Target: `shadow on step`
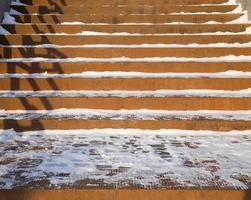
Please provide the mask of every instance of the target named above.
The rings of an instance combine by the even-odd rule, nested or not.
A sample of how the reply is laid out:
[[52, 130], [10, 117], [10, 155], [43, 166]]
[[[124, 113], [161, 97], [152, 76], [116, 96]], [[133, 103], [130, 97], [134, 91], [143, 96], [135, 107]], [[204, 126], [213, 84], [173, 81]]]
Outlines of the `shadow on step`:
[[[47, 69], [43, 68], [39, 62], [33, 62], [29, 63], [21, 62], [8, 62], [7, 65], [7, 73], [13, 74], [20, 73], [20, 68], [23, 73], [31, 74], [32, 73], [40, 73], [41, 71], [45, 71], [49, 73], [53, 73], [60, 74], [64, 73], [60, 64], [56, 62], [51, 64]], [[43, 125], [38, 122], [40, 121], [31, 120], [29, 127], [23, 127], [16, 122], [7, 123], [8, 120], [4, 120], [2, 127], [6, 129], [14, 128], [17, 130], [22, 130], [43, 129]], [[44, 55], [37, 55], [34, 51], [35, 57], [48, 57], [52, 55], [56, 58], [62, 58], [67, 57], [54, 48], [50, 48]], [[9, 90], [22, 90], [20, 83], [20, 79], [15, 78], [11, 78], [8, 86]], [[26, 110], [37, 110], [36, 106], [35, 106], [26, 98], [18, 98], [21, 103]], [[32, 91], [37, 91], [41, 90], [41, 88], [34, 78], [28, 78], [27, 81]], [[25, 39], [30, 41], [32, 45], [41, 44], [49, 44], [51, 43], [46, 36], [42, 37], [42, 41], [32, 41], [32, 37], [27, 36]], [[44, 98], [40, 98], [43, 108], [49, 110], [53, 109], [53, 107], [47, 99], [46, 97]], [[47, 83], [51, 90], [59, 90], [59, 86], [55, 82], [53, 79], [46, 79]], [[4, 54], [0, 56], [0, 58], [12, 58], [12, 48], [7, 48], [9, 49], [5, 49]], [[20, 50], [22, 57], [27, 57], [28, 52]], [[11, 44], [11, 41], [8, 41], [5, 37], [4, 43]]]
[[[49, 7], [45, 6], [39, 6], [37, 10], [36, 9], [36, 13], [39, 13], [44, 14], [42, 13], [49, 14], [63, 14], [63, 10], [62, 9], [59, 5], [56, 4]], [[25, 14], [32, 14], [26, 6], [16, 6], [15, 5], [11, 6], [13, 9], [20, 13]]]
[[[67, 4], [65, 0], [57, 0], [55, 3], [55, 0], [47, 0], [48, 4], [51, 5], [58, 5], [67, 6]], [[29, 0], [20, 0], [20, 2], [28, 5], [33, 5], [34, 4], [35, 6], [34, 2], [38, 2], [39, 1]], [[45, 1], [41, 1], [41, 5], [43, 2], [47, 2]]]
[[245, 196], [244, 196], [243, 200], [250, 200], [251, 198], [251, 181], [250, 184], [249, 189], [245, 192]]
[[19, 121], [17, 120], [3, 120], [3, 127], [1, 128], [6, 129], [14, 129], [14, 130], [19, 132], [22, 131], [30, 131], [43, 130], [45, 129], [42, 123], [41, 124], [39, 120], [29, 120], [30, 124], [25, 126], [21, 124], [23, 123], [19, 123]]

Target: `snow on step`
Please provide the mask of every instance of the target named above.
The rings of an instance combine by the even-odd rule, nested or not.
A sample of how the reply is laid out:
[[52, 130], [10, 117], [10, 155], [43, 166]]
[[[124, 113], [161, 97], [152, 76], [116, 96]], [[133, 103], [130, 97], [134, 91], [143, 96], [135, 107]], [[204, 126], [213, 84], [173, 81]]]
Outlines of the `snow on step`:
[[68, 130], [54, 131], [50, 130], [18, 133], [12, 130], [0, 131], [0, 149], [2, 153], [0, 160], [1, 170], [0, 174], [1, 178], [0, 183], [2, 189], [25, 188], [119, 188], [149, 188], [168, 189], [181, 188], [192, 189], [197, 188], [216, 189], [248, 189], [250, 185], [251, 163], [251, 138], [250, 131], [233, 131], [224, 133], [220, 132], [202, 131], [160, 130], [156, 131], [132, 129], [93, 129], [91, 130]]
[[222, 97], [229, 98], [227, 97], [236, 98], [247, 98], [251, 97], [251, 88], [244, 90], [230, 91], [224, 90], [167, 90], [145, 91], [128, 91], [124, 90], [102, 91], [86, 91], [80, 90], [70, 91], [44, 91], [46, 90], [40, 91], [0, 91], [0, 98], [9, 97], [17, 98], [22, 97], [90, 97], [117, 97], [121, 98], [134, 97], [138, 98], [151, 97], [161, 98], [162, 97]]
[[14, 120], [33, 119], [80, 119], [82, 120], [87, 119], [91, 120], [92, 119], [126, 120], [170, 120], [174, 119], [189, 120], [199, 119], [218, 120], [229, 120], [233, 121], [236, 120], [251, 121], [251, 110], [229, 111], [219, 110], [215, 110], [181, 111], [152, 110], [145, 109], [129, 110], [124, 109], [120, 110], [89, 109], [63, 109], [47, 110], [29, 110], [25, 111], [21, 110], [0, 110], [0, 119], [10, 119]]
[[0, 47], [5, 48], [3, 47], [22, 48], [59, 48], [57, 49], [64, 48], [168, 48], [172, 47], [177, 48], [189, 48], [187, 47], [196, 48], [216, 47], [223, 47], [228, 48], [239, 47], [237, 48], [246, 47], [251, 47], [251, 40], [250, 42], [242, 43], [220, 43], [200, 44], [196, 43], [184, 44], [160, 44], [162, 43], [156, 44], [125, 44], [127, 45], [119, 44], [95, 44], [75, 45], [59, 45], [51, 44], [31, 45], [0, 45]]
[[170, 62], [203, 62], [216, 62], [214, 63], [221, 62], [250, 62], [251, 60], [251, 56], [245, 56], [227, 55], [229, 56], [211, 57], [194, 58], [180, 57], [154, 57], [132, 58], [127, 57], [105, 58], [89, 58], [85, 57], [65, 58], [46, 58], [42, 57], [24, 58], [4, 58], [0, 59], [1, 62], [50, 62], [52, 63], [69, 62], [109, 62], [113, 63], [118, 62]]
[[65, 74], [52, 74], [44, 73], [22, 74], [0, 74], [0, 78], [30, 78], [28, 79], [35, 78], [85, 78], [89, 79], [104, 78], [128, 78], [126, 79], [135, 78], [251, 78], [251, 72], [233, 71], [229, 71], [214, 73], [155, 73], [133, 72], [125, 72], [119, 71], [121, 72], [115, 71], [117, 72], [109, 71], [100, 72], [92, 71], [86, 71], [81, 73]]

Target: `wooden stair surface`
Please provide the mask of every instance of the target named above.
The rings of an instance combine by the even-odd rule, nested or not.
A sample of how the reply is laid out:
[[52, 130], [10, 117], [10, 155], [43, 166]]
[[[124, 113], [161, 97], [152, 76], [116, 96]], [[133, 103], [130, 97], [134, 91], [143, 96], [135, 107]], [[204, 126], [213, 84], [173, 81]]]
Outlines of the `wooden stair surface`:
[[[251, 199], [250, 190], [251, 183], [250, 156], [251, 104], [251, 42], [250, 25], [238, 4], [224, 0], [136, 0], [132, 1], [128, 0], [21, 0], [17, 3], [12, 3], [8, 19], [1, 24], [0, 45], [0, 127], [0, 152], [2, 148], [5, 156], [0, 157], [0, 169], [6, 169], [0, 176], [0, 189], [24, 189], [10, 193], [6, 190], [0, 190], [0, 199], [25, 199], [25, 195], [31, 195], [30, 200], [46, 198], [65, 199], [68, 194], [59, 191], [41, 190], [26, 191], [26, 189], [84, 189], [70, 191], [71, 199], [78, 199], [84, 191], [87, 198], [98, 199], [157, 199], [198, 199]], [[80, 158], [80, 151], [84, 156], [88, 150], [90, 160], [86, 160], [86, 169]], [[33, 157], [25, 156], [22, 152], [30, 153]], [[132, 166], [127, 166], [126, 162], [133, 162]], [[149, 151], [152, 157], [147, 161]], [[231, 161], [238, 159], [242, 160], [236, 163]], [[48, 170], [58, 168], [58, 172]], [[188, 149], [180, 151], [183, 147]], [[113, 152], [113, 158], [109, 151]]]
[[18, 12], [22, 14], [40, 14], [44, 15], [49, 14], [79, 14], [83, 13], [90, 14], [98, 14], [109, 15], [113, 16], [115, 14], [166, 14], [177, 13], [181, 12], [188, 13], [204, 12], [209, 14], [213, 12], [224, 13], [230, 12], [237, 8], [237, 5], [219, 5], [215, 4], [207, 5], [167, 5], [165, 4], [160, 6], [156, 5], [155, 6], [149, 5], [150, 6], [138, 5], [129, 5], [131, 6], [126, 5], [120, 7], [111, 5], [105, 6], [101, 6], [95, 5], [95, 7], [86, 5], [70, 6], [72, 5], [66, 6], [48, 5], [42, 6], [38, 6], [34, 5], [32, 6], [12, 5], [11, 8]]

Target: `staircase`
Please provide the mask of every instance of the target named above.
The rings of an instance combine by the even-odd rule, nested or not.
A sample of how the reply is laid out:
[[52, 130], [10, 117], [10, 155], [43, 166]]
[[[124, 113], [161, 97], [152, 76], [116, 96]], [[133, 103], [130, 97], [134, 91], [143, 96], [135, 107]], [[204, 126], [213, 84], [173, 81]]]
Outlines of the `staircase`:
[[[3, 135], [14, 134], [16, 138], [18, 134], [26, 134], [30, 131], [38, 137], [44, 137], [44, 140], [34, 140], [39, 153], [42, 144], [47, 149], [68, 147], [69, 143], [64, 143], [57, 134], [53, 136], [55, 132], [66, 132], [73, 134], [74, 141], [92, 137], [92, 132], [100, 143], [102, 139], [102, 131], [109, 135], [116, 131], [124, 141], [128, 139], [123, 135], [126, 130], [135, 134], [125, 145], [125, 149], [120, 149], [121, 142], [116, 143], [119, 151], [134, 151], [126, 145], [135, 145], [146, 136], [157, 134], [155, 139], [164, 132], [171, 132], [173, 141], [182, 136], [173, 134], [180, 131], [183, 135], [192, 134], [190, 143], [186, 141], [191, 156], [199, 140], [203, 144], [207, 142], [195, 136], [212, 130], [218, 140], [227, 133], [250, 133], [251, 127], [251, 44], [250, 26], [237, 3], [226, 0], [133, 0], [103, 0], [21, 0], [12, 4], [10, 14], [1, 25], [0, 45], [0, 127], [4, 131]], [[161, 186], [154, 184], [146, 187], [158, 189], [188, 188], [247, 189], [251, 184], [250, 170], [246, 169], [246, 175], [238, 176], [240, 186], [236, 183], [230, 184], [216, 178], [216, 174], [213, 179], [200, 180], [196, 186], [192, 180], [182, 184], [167, 178]], [[63, 182], [69, 177], [65, 173], [59, 185], [63, 188], [146, 188], [135, 182], [104, 183], [98, 179], [90, 179], [70, 185]], [[28, 182], [24, 179], [17, 180], [18, 166], [15, 171], [16, 183], [9, 188], [54, 188], [56, 184], [42, 178]], [[217, 171], [217, 156], [204, 154], [216, 160], [199, 163], [210, 168], [212, 174]], [[250, 136], [247, 134], [245, 139], [237, 137], [242, 143], [243, 152], [250, 153]], [[170, 158], [161, 145], [152, 146], [155, 152], [164, 159]], [[25, 169], [40, 165], [30, 160], [24, 160], [19, 157], [19, 161]], [[242, 199], [244, 192], [228, 190], [231, 195], [227, 199]], [[126, 168], [121, 168], [109, 172], [115, 174], [126, 171]], [[88, 133], [81, 139], [79, 129], [85, 129]], [[110, 165], [100, 165], [98, 169], [105, 172]], [[215, 199], [223, 199], [222, 193], [214, 192]], [[180, 146], [176, 140], [169, 148]], [[110, 194], [110, 199], [120, 199], [114, 194]], [[10, 158], [6, 165], [16, 163], [17, 159], [11, 163]], [[209, 135], [207, 141], [216, 142]], [[231, 147], [230, 140], [222, 139]], [[240, 156], [237, 149], [232, 155]], [[234, 166], [243, 170], [245, 166]], [[24, 146], [25, 151], [33, 151]], [[121, 199], [128, 197], [125, 193]], [[168, 141], [172, 139], [162, 136]], [[89, 144], [94, 140], [88, 139]], [[94, 151], [99, 147], [93, 146]], [[12, 142], [17, 145], [16, 139]], [[142, 172], [143, 177], [148, 175]], [[179, 195], [175, 193], [176, 200]], [[165, 198], [161, 195], [158, 199]], [[80, 144], [78, 148], [85, 146]]]

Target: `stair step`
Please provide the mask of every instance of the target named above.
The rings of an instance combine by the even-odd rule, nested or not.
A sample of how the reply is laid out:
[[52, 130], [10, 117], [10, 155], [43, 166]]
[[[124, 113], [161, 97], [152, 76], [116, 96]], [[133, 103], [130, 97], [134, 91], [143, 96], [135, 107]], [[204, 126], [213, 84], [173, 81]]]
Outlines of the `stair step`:
[[11, 110], [49, 110], [63, 108], [77, 108], [100, 109], [111, 109], [115, 110], [126, 109], [143, 109], [166, 110], [234, 110], [251, 110], [251, 98], [222, 98], [202, 97], [198, 98], [194, 97], [179, 97], [157, 98], [153, 97], [135, 98], [128, 98], [94, 97], [89, 98], [87, 97], [74, 97], [70, 98], [62, 97], [49, 97], [43, 96], [45, 97], [6, 97], [0, 98], [0, 109]]
[[34, 23], [32, 24], [39, 23], [60, 24], [66, 22], [68, 23], [72, 22], [91, 23], [110, 23], [114, 24], [125, 23], [170, 23], [174, 22], [193, 23], [204, 23], [212, 21], [224, 23], [232, 21], [240, 18], [243, 14], [239, 13], [221, 14], [187, 14], [157, 15], [126, 15], [120, 16], [116, 15], [112, 16], [107, 16], [101, 13], [94, 15], [65, 15], [13, 15], [16, 22], [21, 23]]
[[141, 5], [129, 5], [121, 7], [115, 6], [104, 7], [96, 5], [95, 6], [86, 6], [88, 5], [82, 6], [81, 5], [75, 6], [60, 6], [56, 5], [54, 6], [29, 6], [12, 5], [11, 8], [23, 14], [81, 14], [83, 13], [88, 14], [92, 14], [103, 13], [107, 15], [124, 14], [158, 14], [162, 13], [166, 14], [173, 13], [188, 12], [186, 13], [207, 12], [205, 13], [216, 12], [223, 13], [230, 12], [237, 8], [238, 5], [166, 5], [166, 4], [159, 6], [151, 5], [147, 6]]
[[17, 131], [22, 131], [43, 130], [47, 129], [58, 130], [66, 130], [83, 129], [83, 126], [85, 129], [112, 128], [117, 128], [121, 129], [125, 128], [146, 129], [156, 130], [165, 129], [194, 130], [202, 130], [221, 131], [244, 130], [251, 130], [251, 121], [241, 121], [237, 120], [233, 121], [221, 120], [69, 120], [57, 120], [50, 119], [42, 120], [37, 119], [17, 120], [10, 120], [6, 119], [4, 120], [0, 120], [0, 127], [3, 127], [5, 129], [13, 129]]
[[128, 78], [130, 79], [118, 78], [115, 79], [111, 78], [93, 78], [89, 79], [79, 78], [1, 78], [0, 90], [32, 90], [36, 91], [43, 90], [151, 90], [172, 89], [176, 90], [187, 89], [202, 89], [225, 90], [239, 90], [251, 88], [251, 78], [185, 78], [143, 78]]
[[[209, 189], [201, 190], [203, 189], [191, 190], [187, 189], [181, 190], [182, 189], [177, 190], [165, 189], [158, 190], [156, 189], [152, 190], [146, 189], [138, 189], [134, 188], [133, 190], [129, 189], [110, 189], [108, 190], [102, 189], [98, 190], [92, 189], [81, 189], [77, 190], [61, 189], [59, 193], [57, 190], [46, 189], [40, 190], [30, 190], [30, 195], [34, 196], [38, 200], [43, 200], [46, 198], [50, 199], [55, 198], [63, 200], [68, 200], [69, 195], [74, 200], [81, 196], [89, 197], [90, 195], [94, 199], [98, 199], [101, 197], [105, 200], [114, 200], [118, 199], [123, 200], [134, 198], [140, 199], [143, 196], [152, 196], [157, 199], [161, 200], [165, 200], [167, 197], [174, 196], [175, 200], [181, 200], [187, 197], [187, 196], [191, 196], [195, 195], [194, 200], [200, 200], [200, 196], [214, 196], [214, 200], [226, 200], [222, 197], [226, 196], [231, 198], [226, 199], [229, 200], [242, 200], [242, 197], [246, 195], [246, 190], [241, 190], [231, 189], [227, 190], [221, 189], [215, 190]], [[23, 196], [23, 190], [0, 190], [0, 195], [7, 199], [12, 199], [16, 196]], [[85, 184], [90, 188], [88, 184], [89, 179]]]
[[251, 56], [251, 47], [235, 47], [231, 48], [225, 47], [208, 47], [195, 48], [191, 47], [185, 48], [177, 48], [173, 47], [161, 48], [163, 47], [157, 48], [137, 48], [139, 47], [132, 48], [124, 47], [126, 48], [114, 47], [109, 48], [95, 47], [86, 48], [84, 47], [78, 47], [74, 48], [74, 47], [56, 48], [26, 47], [22, 48], [12, 47], [0, 47], [0, 58], [32, 58], [36, 57], [45, 58], [77, 58], [81, 57], [92, 58], [115, 58], [126, 57], [131, 58], [154, 57], [172, 57], [193, 58], [214, 57], [218, 57], [232, 55], [241, 56], [239, 55]]
[[110, 33], [118, 33], [125, 32], [129, 33], [152, 34], [157, 34], [180, 33], [182, 34], [187, 33], [207, 33], [212, 32], [210, 33], [221, 32], [229, 32], [236, 33], [245, 31], [251, 24], [243, 23], [231, 24], [227, 24], [166, 24], [158, 25], [154, 24], [150, 25], [139, 24], [121, 25], [97, 25], [93, 24], [87, 25], [66, 25], [60, 24], [62, 25], [56, 24], [8, 24], [0, 25], [11, 34], [44, 34], [49, 33], [80, 34], [84, 31], [92, 31]]
[[251, 71], [251, 62], [194, 62], [180, 62], [175, 62], [118, 62], [114, 63], [110, 62], [96, 62], [92, 63], [84, 62], [85, 63], [77, 62], [62, 62], [58, 63], [44, 62], [12, 62], [8, 63], [4, 62], [0, 62], [0, 74], [9, 73], [44, 73], [44, 72], [61, 74], [80, 73], [87, 71], [127, 71], [150, 72], [154, 73], [173, 72], [206, 72], [210, 73], [227, 71], [231, 70], [242, 71]]
[[[201, 196], [217, 196], [216, 200], [227, 200], [223, 196], [229, 196], [228, 200], [241, 200], [245, 194], [245, 190], [249, 187], [248, 176], [242, 174], [249, 173], [249, 168], [241, 167], [251, 163], [246, 159], [250, 152], [249, 146], [250, 136], [246, 131], [221, 132], [166, 130], [150, 130], [128, 129], [124, 130], [118, 129], [82, 129], [80, 130], [62, 130], [58, 131], [52, 130], [19, 133], [13, 130], [1, 131], [3, 154], [1, 164], [5, 169], [1, 172], [8, 181], [8, 188], [14, 188], [12, 193], [10, 189], [1, 190], [0, 196], [6, 199], [12, 199], [23, 194], [19, 188], [29, 188], [30, 195], [37, 200], [54, 199], [68, 200], [69, 195], [75, 200], [79, 197], [91, 197], [95, 199], [111, 200], [142, 199], [142, 196], [151, 196], [159, 200], [164, 200], [170, 196], [177, 200], [184, 199], [188, 196], [199, 196], [192, 200], [199, 200]], [[27, 174], [26, 181], [17, 180], [12, 177], [19, 173]], [[194, 190], [194, 186], [204, 184], [203, 189]], [[240, 165], [236, 161], [247, 160]], [[205, 168], [208, 178], [204, 179]], [[235, 174], [237, 170], [242, 172], [239, 174]], [[236, 180], [233, 184], [229, 179]], [[99, 176], [105, 177], [100, 181]], [[240, 152], [246, 154], [244, 158]], [[188, 180], [191, 185], [186, 185]], [[122, 181], [126, 177], [126, 182]], [[179, 175], [182, 171], [183, 176]], [[216, 170], [218, 175], [215, 177]]]
[[[94, 5], [92, 6], [101, 5], [125, 5], [133, 3], [129, 0], [106, 0], [105, 2], [101, 0], [97, 1], [88, 0], [82, 1], [84, 0], [63, 0], [65, 1], [59, 0], [53, 0], [55, 1], [47, 0], [20, 0], [20, 2], [25, 4], [32, 5], [60, 5], [64, 6], [73, 5]], [[170, 0], [138, 0], [134, 1], [134, 4], [149, 5], [164, 4], [169, 4], [174, 5], [172, 4], [185, 5], [189, 5], [193, 4], [197, 5], [204, 4], [219, 4], [226, 3], [229, 1], [227, 0], [174, 0], [176, 1]]]
[[235, 35], [236, 34], [222, 35], [158, 35], [122, 35], [74, 35], [25, 35], [17, 34], [19, 35], [12, 34], [14, 35], [0, 35], [0, 45], [40, 45], [44, 44], [65, 45], [79, 45], [102, 44], [122, 44], [128, 45], [139, 44], [188, 44], [204, 44], [225, 43], [229, 43], [230, 45], [234, 43], [247, 43], [251, 42], [251, 34]]

